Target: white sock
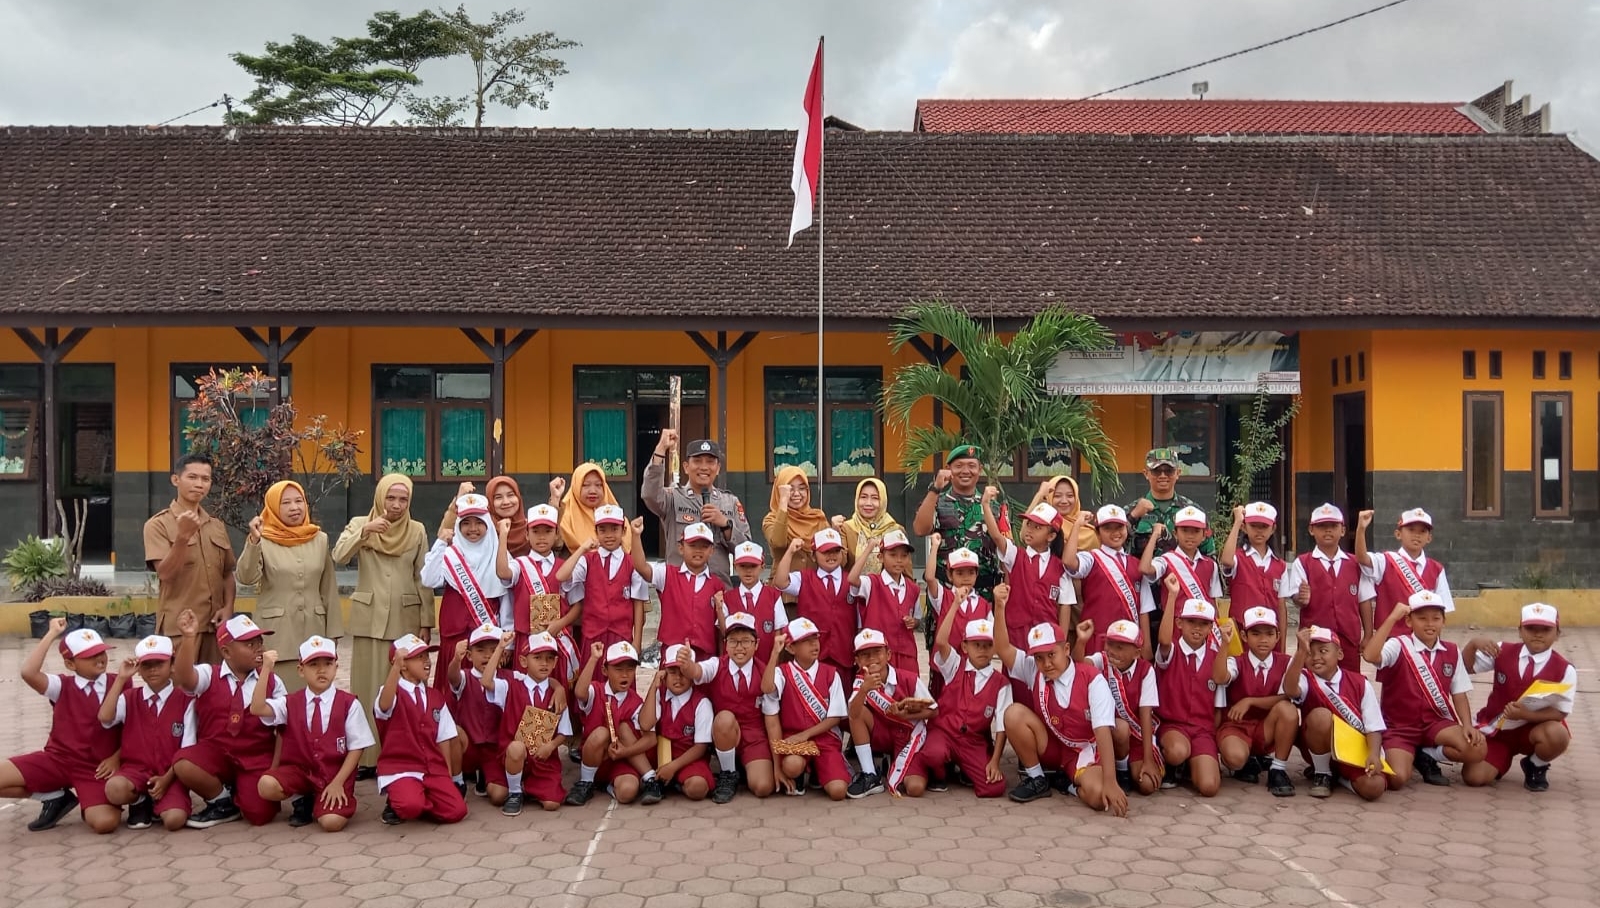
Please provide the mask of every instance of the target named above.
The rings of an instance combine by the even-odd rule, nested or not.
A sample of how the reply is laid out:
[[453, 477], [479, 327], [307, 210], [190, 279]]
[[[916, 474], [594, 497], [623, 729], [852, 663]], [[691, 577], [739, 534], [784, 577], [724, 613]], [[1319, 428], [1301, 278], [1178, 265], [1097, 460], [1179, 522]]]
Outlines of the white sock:
[[597, 774], [598, 766], [591, 766], [586, 763], [580, 763], [579, 780], [581, 782], [593, 783]]
[[1270, 770], [1287, 770], [1287, 760], [1274, 757], [1273, 758], [1270, 765]]
[[875, 772], [875, 768], [872, 751], [869, 744], [859, 744], [854, 749], [861, 772], [870, 774]]
[[455, 784], [459, 785], [464, 784], [464, 779], [462, 773], [457, 773], [452, 775], [452, 780]]
[[1024, 774], [1031, 778], [1044, 778], [1045, 774], [1040, 764], [1034, 764], [1035, 765], [1023, 769]]
[[1314, 752], [1311, 756], [1311, 760], [1314, 772], [1321, 774], [1331, 774], [1331, 753], [1314, 754]]
[[1438, 762], [1448, 762], [1444, 754], [1442, 747], [1437, 746], [1423, 748], [1423, 752]]
[[208, 804], [213, 804], [231, 797], [232, 792], [228, 787], [224, 786], [218, 796], [207, 801]]
[[641, 778], [642, 781], [649, 781], [653, 780], [657, 777], [655, 770], [652, 769], [644, 773]]
[[49, 792], [39, 792], [31, 794], [29, 797], [34, 800], [42, 802], [49, 801], [62, 796], [66, 793], [64, 789], [59, 789]]
[[1529, 756], [1530, 763], [1535, 766], [1541, 768], [1550, 766], [1550, 761], [1544, 759], [1535, 754]]
[[1121, 758], [1116, 760], [1115, 768], [1120, 771], [1130, 770], [1130, 758]]
[[721, 771], [726, 772], [732, 772], [736, 771], [736, 750], [731, 749], [727, 750], [717, 749], [716, 754]]
[[523, 773], [519, 771], [515, 773], [507, 773], [507, 787], [510, 794], [522, 794], [522, 785]]

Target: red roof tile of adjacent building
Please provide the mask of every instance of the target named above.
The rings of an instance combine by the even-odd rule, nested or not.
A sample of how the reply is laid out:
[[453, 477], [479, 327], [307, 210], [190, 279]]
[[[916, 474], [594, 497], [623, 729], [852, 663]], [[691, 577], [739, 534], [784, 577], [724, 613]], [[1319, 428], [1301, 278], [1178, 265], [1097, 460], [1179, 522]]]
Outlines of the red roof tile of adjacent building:
[[917, 104], [916, 131], [930, 132], [1115, 134], [1119, 135], [1328, 134], [1482, 134], [1485, 130], [1464, 112], [1465, 103], [1237, 100], [975, 100], [923, 99]]

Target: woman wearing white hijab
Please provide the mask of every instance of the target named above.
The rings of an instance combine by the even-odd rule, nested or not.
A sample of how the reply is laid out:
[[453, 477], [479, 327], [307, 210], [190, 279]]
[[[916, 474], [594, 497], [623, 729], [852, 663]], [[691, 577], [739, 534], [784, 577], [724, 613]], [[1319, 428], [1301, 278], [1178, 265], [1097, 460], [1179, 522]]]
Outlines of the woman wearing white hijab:
[[421, 580], [425, 586], [443, 590], [439, 608], [440, 665], [435, 668], [434, 687], [444, 689], [446, 671], [441, 667], [446, 659], [459, 659], [456, 648], [467, 641], [473, 629], [485, 623], [498, 626], [503, 598], [517, 580], [516, 563], [510, 559], [505, 543], [505, 533], [490, 520], [489, 501], [480, 494], [466, 494], [455, 500], [455, 530], [441, 530], [422, 567]]

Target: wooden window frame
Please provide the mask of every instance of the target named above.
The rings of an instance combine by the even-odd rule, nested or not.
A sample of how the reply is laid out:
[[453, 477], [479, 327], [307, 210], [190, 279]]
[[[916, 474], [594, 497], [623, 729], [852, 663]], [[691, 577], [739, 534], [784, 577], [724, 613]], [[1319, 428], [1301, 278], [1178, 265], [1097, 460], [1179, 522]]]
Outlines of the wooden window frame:
[[[1504, 513], [1504, 392], [1474, 392], [1463, 393], [1463, 512], [1467, 518], [1502, 518]], [[1473, 504], [1475, 487], [1472, 479], [1473, 455], [1473, 404], [1487, 401], [1494, 405], [1494, 451], [1492, 472], [1493, 506], [1485, 509], [1474, 509]]]
[[[1572, 394], [1568, 392], [1533, 392], [1532, 397], [1532, 443], [1531, 447], [1533, 487], [1533, 514], [1536, 519], [1570, 519], [1572, 500], [1572, 447], [1573, 423]], [[1543, 509], [1540, 503], [1540, 487], [1543, 480], [1543, 466], [1540, 449], [1542, 430], [1540, 411], [1541, 403], [1552, 400], [1563, 402], [1563, 434], [1560, 476], [1561, 488], [1561, 506], [1556, 509]]]
[[28, 482], [35, 481], [36, 464], [39, 458], [40, 402], [16, 399], [0, 400], [0, 411], [21, 411], [26, 413], [27, 422], [23, 432], [28, 442], [24, 459], [23, 470], [18, 473], [0, 473], [0, 482]]
[[1221, 469], [1225, 468], [1226, 452], [1220, 451], [1221, 441], [1221, 422], [1223, 402], [1217, 399], [1217, 395], [1201, 395], [1196, 397], [1171, 395], [1157, 395], [1152, 397], [1152, 415], [1154, 423], [1152, 437], [1156, 442], [1151, 447], [1166, 447], [1173, 444], [1166, 434], [1166, 420], [1162, 418], [1163, 411], [1168, 405], [1189, 406], [1205, 406], [1211, 408], [1208, 429], [1208, 449], [1213, 460], [1222, 460], [1211, 464], [1211, 471], [1206, 474], [1187, 474], [1180, 471], [1176, 477], [1179, 483], [1198, 482], [1216, 483]]
[[[484, 449], [486, 456], [492, 444], [492, 417], [490, 413], [490, 401], [465, 398], [441, 398], [437, 396], [438, 374], [455, 372], [486, 375], [490, 367], [465, 364], [375, 363], [371, 367], [371, 384], [372, 472], [375, 477], [383, 475], [382, 411], [386, 409], [422, 410], [425, 414], [424, 428], [427, 463], [427, 473], [408, 476], [415, 482], [437, 482], [486, 481], [489, 477], [485, 474], [445, 475], [442, 469], [442, 414], [444, 410], [481, 409], [485, 416]], [[382, 399], [377, 395], [376, 374], [380, 369], [428, 369], [431, 375], [429, 399]]]
[[[837, 483], [859, 483], [866, 475], [836, 475], [833, 470], [835, 460], [832, 449], [832, 425], [835, 414], [840, 411], [867, 411], [872, 414], [873, 446], [876, 462], [874, 476], [882, 479], [888, 466], [883, 445], [883, 420], [876, 401], [861, 401], [835, 402], [824, 396], [823, 421], [820, 431], [817, 471], [819, 475], [809, 478], [814, 482]], [[763, 373], [763, 401], [766, 436], [763, 443], [768, 478], [775, 477], [778, 464], [772, 450], [772, 441], [775, 436], [775, 412], [782, 410], [816, 412], [816, 405], [772, 401], [769, 395], [773, 373], [791, 373], [806, 368], [791, 366], [768, 366]], [[864, 374], [875, 372], [881, 390], [883, 381], [883, 368], [876, 366], [850, 366], [825, 367], [823, 378], [825, 389], [828, 378], [856, 373]]]

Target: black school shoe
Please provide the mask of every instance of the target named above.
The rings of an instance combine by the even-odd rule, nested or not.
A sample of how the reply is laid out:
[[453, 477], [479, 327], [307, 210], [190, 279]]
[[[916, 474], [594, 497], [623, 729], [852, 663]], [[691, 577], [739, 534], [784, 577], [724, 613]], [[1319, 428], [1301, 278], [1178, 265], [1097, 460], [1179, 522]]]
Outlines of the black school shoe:
[[950, 786], [947, 778], [930, 778], [927, 779], [925, 790], [928, 792], [947, 792]]
[[225, 794], [214, 801], [208, 802], [200, 812], [191, 816], [186, 823], [187, 828], [204, 829], [241, 819], [241, 813], [234, 803], [231, 795]]
[[70, 811], [78, 806], [78, 798], [72, 790], [66, 790], [63, 794], [43, 802], [38, 817], [27, 825], [29, 831], [44, 831], [55, 827]]
[[1069, 796], [1076, 796], [1077, 789], [1072, 776], [1064, 772], [1047, 773], [1047, 777], [1050, 781], [1052, 788], [1056, 791]]
[[1452, 783], [1443, 773], [1437, 761], [1429, 755], [1420, 751], [1415, 752], [1414, 768], [1425, 783], [1429, 785], [1440, 786], [1448, 786]]
[[128, 806], [126, 824], [129, 829], [147, 829], [153, 825], [154, 815], [154, 806], [152, 800], [147, 796], [143, 796]]
[[846, 794], [849, 799], [859, 799], [884, 792], [885, 787], [878, 774], [858, 771], [848, 786]]
[[1547, 778], [1548, 764], [1544, 766], [1536, 766], [1528, 756], [1524, 756], [1518, 763], [1524, 775], [1524, 789], [1534, 792], [1543, 792], [1549, 789]]
[[377, 771], [375, 766], [358, 766], [354, 776], [356, 782], [374, 780], [377, 778]]
[[393, 809], [387, 801], [381, 815], [382, 824], [391, 826], [401, 824], [403, 821]]
[[639, 804], [646, 806], [656, 804], [663, 800], [665, 793], [665, 784], [657, 777], [641, 781]]
[[1331, 773], [1317, 773], [1313, 772], [1309, 794], [1314, 798], [1330, 798], [1333, 785], [1333, 777]]
[[585, 806], [593, 798], [593, 782], [580, 780], [569, 790], [564, 802], [565, 806], [578, 807]]
[[506, 816], [511, 817], [519, 816], [522, 812], [524, 799], [524, 794], [520, 792], [508, 794], [507, 798], [501, 808], [501, 813]]
[[1043, 798], [1051, 797], [1053, 793], [1049, 780], [1042, 776], [1030, 776], [1024, 773], [1018, 785], [1008, 792], [1008, 796], [1013, 802], [1024, 803]]
[[1260, 779], [1261, 765], [1256, 756], [1250, 756], [1243, 766], [1233, 772], [1233, 779], [1248, 785], [1258, 784]]
[[481, 770], [474, 773], [474, 786], [473, 791], [479, 797], [488, 797], [487, 781], [485, 773]]
[[314, 802], [311, 795], [306, 795], [295, 799], [292, 803], [292, 810], [287, 824], [292, 828], [299, 828], [312, 824], [314, 820], [313, 812]]
[[727, 804], [735, 797], [739, 783], [739, 775], [737, 771], [718, 771], [716, 778], [716, 783], [711, 798], [713, 804]]
[[1270, 794], [1276, 797], [1290, 797], [1296, 794], [1295, 787], [1286, 770], [1269, 768], [1267, 775], [1267, 784]]
[[1137, 787], [1130, 768], [1115, 770], [1116, 781], [1119, 787], [1125, 793], [1132, 793]]

